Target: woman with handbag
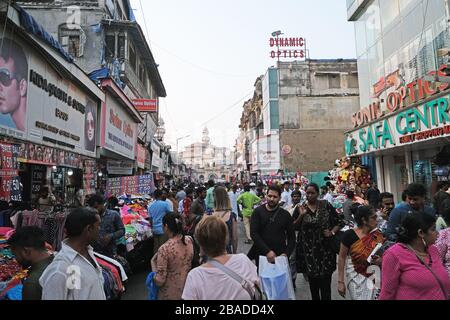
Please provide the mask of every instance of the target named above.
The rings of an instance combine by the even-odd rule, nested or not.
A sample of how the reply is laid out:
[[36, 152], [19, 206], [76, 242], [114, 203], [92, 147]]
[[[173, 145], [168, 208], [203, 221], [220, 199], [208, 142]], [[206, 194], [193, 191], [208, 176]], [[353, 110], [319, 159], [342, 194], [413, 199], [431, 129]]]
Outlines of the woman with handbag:
[[[375, 209], [370, 206], [362, 206], [358, 204], [353, 204], [351, 208], [352, 213], [357, 224], [357, 227], [346, 231], [343, 236], [340, 251], [338, 263], [338, 291], [341, 296], [345, 298], [347, 289], [352, 300], [374, 300], [378, 292], [377, 288], [369, 283], [372, 279], [371, 274], [368, 270], [369, 264], [381, 265], [381, 257], [377, 256], [371, 256], [373, 251], [380, 244], [384, 244], [384, 238], [382, 233], [377, 228], [377, 215]], [[344, 274], [347, 281], [345, 283]]]
[[170, 213], [165, 215], [162, 222], [165, 233], [169, 239], [159, 249], [152, 259], [151, 264], [152, 269], [155, 273], [153, 280], [154, 284], [159, 287], [158, 294], [158, 300], [180, 300], [183, 290], [188, 272], [191, 270], [191, 266], [194, 254], [193, 239], [184, 235], [183, 230], [182, 219], [180, 215], [176, 213]]
[[450, 281], [447, 272], [439, 255], [438, 250], [434, 245], [438, 235], [434, 217], [423, 212], [415, 212], [407, 215], [402, 222], [398, 235], [399, 243], [395, 244], [384, 253], [382, 261], [381, 282], [381, 289], [380, 300], [447, 300], [450, 292]]
[[300, 265], [297, 269], [308, 276], [312, 300], [331, 300], [331, 283], [332, 275], [336, 269], [336, 252], [334, 248], [334, 244], [337, 240], [336, 235], [343, 226], [344, 228], [343, 215], [337, 213], [334, 207], [327, 200], [319, 200], [319, 188], [317, 184], [311, 183], [306, 188], [306, 202], [296, 209], [293, 216], [295, 220], [294, 225], [299, 232], [297, 242], [297, 251]]
[[202, 252], [207, 255], [207, 262], [189, 272], [182, 296], [182, 300], [252, 300], [258, 298], [259, 279], [256, 266], [243, 254], [228, 254], [226, 250], [228, 231], [227, 225], [219, 216], [206, 216], [198, 223], [195, 233], [195, 238], [199, 244]]

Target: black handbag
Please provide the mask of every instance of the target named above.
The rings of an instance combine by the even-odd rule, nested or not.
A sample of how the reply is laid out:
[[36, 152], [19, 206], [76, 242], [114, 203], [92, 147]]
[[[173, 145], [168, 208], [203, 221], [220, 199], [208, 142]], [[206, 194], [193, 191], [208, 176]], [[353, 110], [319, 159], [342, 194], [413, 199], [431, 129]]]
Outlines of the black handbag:
[[338, 255], [340, 251], [340, 247], [344, 232], [340, 231], [339, 231], [335, 233], [335, 235], [331, 237], [326, 239], [327, 244], [331, 251]]

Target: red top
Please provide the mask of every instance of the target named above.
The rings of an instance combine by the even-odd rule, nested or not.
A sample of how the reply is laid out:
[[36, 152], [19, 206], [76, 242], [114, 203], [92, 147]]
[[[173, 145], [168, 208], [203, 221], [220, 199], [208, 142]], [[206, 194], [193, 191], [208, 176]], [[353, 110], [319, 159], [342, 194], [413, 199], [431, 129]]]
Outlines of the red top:
[[[445, 296], [437, 280], [433, 275], [429, 269], [420, 262], [416, 255], [412, 252], [403, 244], [396, 244], [388, 249], [383, 256], [382, 265], [382, 272], [380, 300], [447, 300], [450, 290], [450, 280], [446, 270], [439, 256], [437, 248], [434, 245], [429, 247], [429, 253], [431, 257], [431, 268], [437, 276], [443, 285], [446, 292]], [[425, 257], [424, 262], [430, 266], [430, 259]]]

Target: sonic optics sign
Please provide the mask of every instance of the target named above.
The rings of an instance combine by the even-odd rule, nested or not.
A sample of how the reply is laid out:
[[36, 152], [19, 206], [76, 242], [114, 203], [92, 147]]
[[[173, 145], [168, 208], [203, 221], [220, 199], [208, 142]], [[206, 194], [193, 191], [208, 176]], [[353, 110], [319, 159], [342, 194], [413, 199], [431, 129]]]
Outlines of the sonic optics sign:
[[269, 39], [269, 45], [271, 49], [270, 55], [272, 59], [289, 58], [302, 59], [306, 57], [306, 39], [294, 37], [295, 38], [285, 38], [273, 37]]
[[379, 150], [444, 136], [450, 135], [449, 97], [443, 97], [415, 107], [400, 112], [394, 116], [377, 122], [346, 135], [346, 152], [348, 156], [358, 155]]

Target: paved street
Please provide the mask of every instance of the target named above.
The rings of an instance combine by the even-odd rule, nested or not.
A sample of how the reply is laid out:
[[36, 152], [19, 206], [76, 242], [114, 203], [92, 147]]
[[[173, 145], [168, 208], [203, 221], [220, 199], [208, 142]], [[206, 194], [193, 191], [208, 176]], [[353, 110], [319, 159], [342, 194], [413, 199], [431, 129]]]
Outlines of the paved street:
[[[147, 300], [147, 290], [145, 286], [145, 281], [148, 274], [150, 270], [143, 270], [131, 276], [127, 287], [127, 291], [122, 299], [127, 300]], [[296, 283], [297, 288], [296, 291], [296, 300], [311, 300], [311, 298], [308, 281], [307, 283], [302, 275], [298, 275]], [[238, 251], [242, 253], [247, 253], [252, 246], [244, 243], [245, 238], [244, 234], [245, 232], [243, 223], [239, 220], [239, 240]], [[333, 276], [332, 289], [332, 300], [343, 300], [337, 292], [337, 272], [335, 272]]]

